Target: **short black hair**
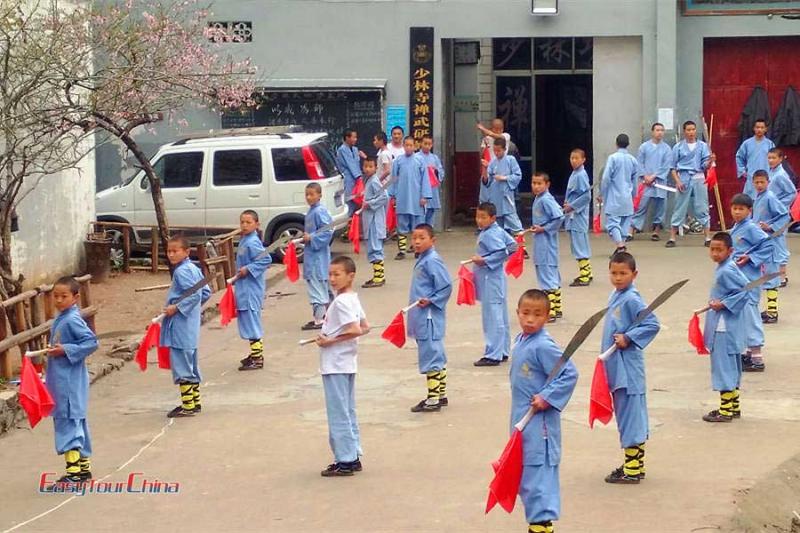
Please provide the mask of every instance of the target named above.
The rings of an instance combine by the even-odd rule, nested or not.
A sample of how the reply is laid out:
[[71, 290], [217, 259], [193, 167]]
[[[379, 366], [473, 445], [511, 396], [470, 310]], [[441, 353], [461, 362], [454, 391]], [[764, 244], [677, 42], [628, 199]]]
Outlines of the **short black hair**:
[[683, 123], [682, 128], [684, 130], [689, 126], [691, 125], [696, 127], [696, 123], [694, 121], [688, 120]]
[[54, 287], [59, 285], [68, 287], [72, 295], [78, 295], [80, 291], [80, 283], [72, 276], [61, 276], [53, 285]]
[[430, 134], [424, 134], [421, 138], [421, 140], [430, 139], [432, 142], [433, 140], [433, 136]]
[[733, 242], [731, 237], [729, 233], [721, 231], [714, 234], [711, 240], [713, 241], [717, 241], [721, 242], [725, 244], [726, 248], [733, 248]]
[[243, 216], [248, 215], [252, 217], [255, 222], [259, 222], [259, 218], [258, 213], [254, 210], [250, 209], [246, 209], [240, 214], [240, 218]]
[[543, 291], [539, 289], [528, 289], [522, 294], [518, 300], [517, 307], [520, 307], [523, 302], [527, 300], [537, 302], [544, 302], [546, 306], [547, 311], [550, 312], [550, 301], [547, 294]]
[[389, 141], [385, 132], [381, 131], [382, 132], [379, 132], [374, 135], [374, 139], [376, 139], [385, 144]]
[[626, 148], [629, 146], [630, 142], [629, 138], [627, 134], [622, 133], [617, 136], [615, 141], [617, 146], [620, 148]]
[[731, 200], [731, 206], [735, 205], [747, 207], [748, 209], [752, 209], [753, 205], [753, 200], [750, 196], [743, 193], [735, 194]]
[[549, 174], [543, 171], [535, 171], [533, 175], [533, 178], [539, 177], [543, 179], [546, 183], [550, 183], [551, 181]]
[[584, 150], [580, 148], [573, 148], [570, 153], [570, 154], [574, 153], [578, 154], [581, 158], [586, 159], [586, 154]]
[[181, 248], [188, 251], [191, 247], [188, 238], [181, 234], [176, 235], [172, 236], [168, 239], [168, 243], [175, 243], [180, 244]]
[[495, 139], [494, 138], [493, 145], [495, 146], [499, 146], [504, 149], [507, 147], [507, 143], [505, 137], [500, 137]]
[[615, 252], [611, 257], [609, 263], [609, 267], [613, 264], [624, 264], [629, 267], [632, 272], [636, 272], [637, 268], [636, 261], [633, 255], [625, 251]]
[[778, 157], [782, 158], [784, 157], [784, 153], [782, 149], [777, 147], [770, 149], [768, 153], [775, 153]]
[[344, 255], [334, 257], [330, 262], [330, 265], [338, 265], [343, 267], [346, 273], [351, 274], [356, 273], [356, 264], [351, 257]]
[[482, 211], [489, 215], [491, 217], [495, 217], [497, 214], [497, 210], [495, 204], [488, 202], [483, 202], [478, 205], [477, 210]]
[[417, 225], [412, 229], [415, 231], [419, 230], [427, 232], [432, 239], [435, 235], [434, 229], [430, 224], [424, 223], [422, 223]]
[[764, 118], [759, 117], [754, 121], [754, 125], [760, 122], [764, 123], [765, 127], [767, 124], [767, 120]]
[[322, 188], [320, 184], [316, 182], [310, 182], [312, 183], [308, 183], [305, 187], [305, 189], [309, 189], [313, 190], [319, 194], [322, 194]]
[[377, 164], [377, 160], [375, 157], [369, 156], [363, 160], [362, 165], [365, 163], [370, 162], [374, 164]]
[[398, 130], [402, 133], [404, 133], [404, 128], [400, 126], [394, 126], [390, 131], [390, 133], [392, 133], [396, 130]]
[[347, 139], [353, 134], [357, 133], [355, 130], [351, 129], [345, 129], [343, 135], [343, 139]]
[[658, 126], [662, 126], [660, 127], [665, 128], [664, 124], [659, 122], [654, 122], [651, 126], [651, 131], [655, 131], [653, 130]]
[[408, 135], [403, 138], [403, 143], [404, 143], [409, 140], [412, 140], [410, 141], [415, 142], [415, 140], [412, 136]]
[[767, 171], [762, 169], [760, 169], [755, 171], [753, 175], [753, 180], [757, 177], [763, 177], [767, 179], [769, 182], [769, 175]]

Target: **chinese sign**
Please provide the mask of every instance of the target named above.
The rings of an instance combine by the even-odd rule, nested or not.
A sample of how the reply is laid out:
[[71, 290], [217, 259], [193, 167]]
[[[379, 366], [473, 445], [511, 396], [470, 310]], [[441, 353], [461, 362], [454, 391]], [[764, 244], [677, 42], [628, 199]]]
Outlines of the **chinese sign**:
[[433, 94], [434, 72], [434, 27], [410, 27], [410, 127], [409, 136], [410, 134], [418, 145], [424, 135], [433, 135]]
[[238, 43], [252, 42], [253, 33], [252, 22], [248, 21], [212, 21], [208, 23], [210, 28], [221, 30], [226, 34], [225, 42]]

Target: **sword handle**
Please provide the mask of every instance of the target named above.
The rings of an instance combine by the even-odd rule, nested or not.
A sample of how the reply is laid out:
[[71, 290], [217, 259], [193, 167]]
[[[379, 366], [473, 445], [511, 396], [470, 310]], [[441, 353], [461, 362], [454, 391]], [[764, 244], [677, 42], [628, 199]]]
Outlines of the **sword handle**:
[[226, 284], [230, 285], [236, 282], [239, 278], [238, 274], [226, 280]]
[[514, 426], [518, 431], [522, 432], [536, 412], [532, 405], [525, 414]]
[[166, 314], [164, 313], [162, 313], [160, 314], [151, 320], [151, 324], [152, 322], [153, 324], [161, 322], [165, 317], [166, 319]]
[[37, 357], [42, 355], [46, 355], [48, 353], [48, 349], [42, 349], [40, 350], [30, 351], [26, 351], [24, 354], [25, 356], [30, 358]]
[[464, 260], [460, 261], [460, 264], [463, 265], [467, 265], [473, 263], [472, 259], [467, 259], [469, 260]]
[[309, 344], [315, 343], [317, 339], [315, 338], [310, 338], [308, 339], [303, 339], [299, 341], [298, 340], [298, 345], [303, 346], [305, 346]]
[[410, 310], [420, 304], [420, 300], [417, 300], [408, 306], [401, 309], [401, 310], [403, 314], [407, 314]]
[[699, 315], [704, 313], [710, 310], [711, 309], [710, 306], [706, 306], [702, 308], [694, 311], [693, 312], [694, 315]]
[[615, 351], [616, 353], [617, 348], [616, 344], [612, 344], [607, 350], [598, 356], [598, 358], [602, 361], [606, 361]]

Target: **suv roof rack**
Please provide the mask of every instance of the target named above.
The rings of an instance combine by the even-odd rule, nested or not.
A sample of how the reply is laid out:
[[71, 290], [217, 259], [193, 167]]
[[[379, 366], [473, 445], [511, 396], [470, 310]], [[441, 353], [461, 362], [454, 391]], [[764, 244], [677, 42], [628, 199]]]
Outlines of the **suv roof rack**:
[[296, 133], [304, 131], [303, 127], [299, 125], [283, 125], [279, 126], [272, 126], [222, 129], [216, 130], [211, 129], [206, 132], [201, 132], [190, 134], [172, 144], [175, 146], [182, 145], [191, 140], [222, 137], [254, 136], [255, 135], [276, 135], [283, 139], [291, 139], [289, 133]]

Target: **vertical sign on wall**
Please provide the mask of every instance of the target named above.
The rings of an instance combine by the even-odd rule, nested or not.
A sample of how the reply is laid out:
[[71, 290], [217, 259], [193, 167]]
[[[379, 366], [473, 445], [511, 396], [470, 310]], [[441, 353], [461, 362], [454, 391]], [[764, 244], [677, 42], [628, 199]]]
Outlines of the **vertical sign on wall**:
[[434, 72], [434, 27], [410, 27], [410, 129], [409, 133], [414, 139], [418, 146], [423, 136], [433, 134], [433, 94]]

